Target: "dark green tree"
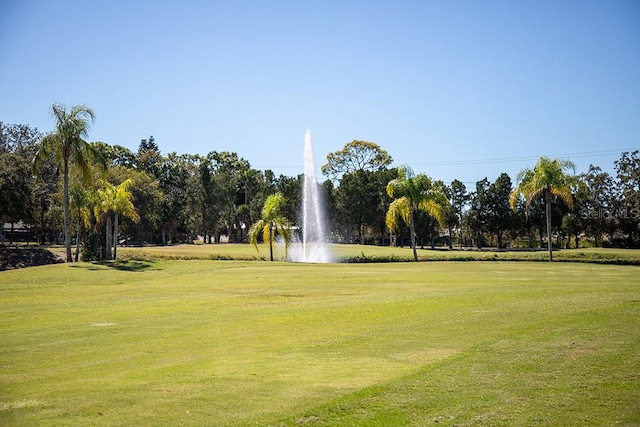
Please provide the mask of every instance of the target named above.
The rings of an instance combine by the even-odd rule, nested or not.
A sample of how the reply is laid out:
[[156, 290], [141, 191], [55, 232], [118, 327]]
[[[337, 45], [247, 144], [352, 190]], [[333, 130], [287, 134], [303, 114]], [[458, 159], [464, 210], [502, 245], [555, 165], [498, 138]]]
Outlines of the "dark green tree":
[[37, 199], [32, 196], [36, 188], [36, 183], [31, 172], [30, 164], [35, 152], [37, 143], [41, 136], [37, 129], [33, 129], [26, 125], [6, 125], [0, 121], [0, 223], [6, 222], [15, 223], [21, 221], [25, 224], [31, 224], [35, 222], [35, 216], [34, 205]]
[[467, 213], [466, 222], [469, 228], [470, 234], [475, 241], [477, 247], [482, 248], [484, 239], [483, 234], [489, 230], [489, 224], [491, 212], [490, 209], [490, 183], [486, 177], [481, 180], [476, 182], [475, 192], [471, 193], [471, 200], [470, 207]]
[[382, 188], [376, 172], [363, 170], [358, 170], [343, 175], [339, 186], [336, 191], [336, 201], [340, 214], [340, 223], [348, 230], [349, 241], [354, 241], [364, 245], [367, 228], [376, 224], [377, 220], [381, 215], [380, 209], [381, 203]]
[[448, 197], [450, 201], [450, 205], [455, 215], [455, 224], [459, 231], [459, 243], [462, 248], [463, 242], [463, 236], [462, 221], [464, 210], [469, 202], [471, 197], [469, 193], [467, 193], [466, 187], [463, 182], [455, 179], [450, 184]]
[[637, 246], [640, 242], [639, 235], [640, 237], [640, 150], [636, 150], [631, 152], [623, 152], [620, 159], [616, 160], [615, 165], [616, 172], [621, 192], [622, 199], [620, 205], [615, 213], [615, 215], [620, 225], [621, 231], [627, 236], [627, 246]]
[[487, 222], [488, 228], [496, 233], [498, 247], [504, 247], [503, 236], [504, 231], [512, 228], [514, 221], [514, 214], [509, 203], [510, 195], [512, 188], [511, 180], [508, 174], [503, 173], [489, 186], [488, 193], [488, 209], [489, 213]]
[[[594, 239], [596, 247], [600, 245], [604, 233], [609, 231], [612, 238], [613, 229], [617, 226], [613, 213], [617, 211], [620, 198], [619, 190], [613, 178], [599, 167], [590, 165], [588, 171], [579, 175], [585, 186], [584, 191], [578, 192], [575, 196], [582, 206], [578, 214], [584, 227], [585, 232]], [[574, 225], [575, 221], [567, 223], [567, 225]]]
[[180, 228], [184, 231], [186, 221], [185, 214], [187, 199], [187, 183], [189, 174], [188, 167], [188, 159], [173, 152], [162, 158], [158, 168], [157, 175], [159, 188], [162, 193], [162, 200], [160, 204], [159, 221], [161, 228], [161, 243], [165, 245], [171, 240], [171, 236], [176, 234]]
[[158, 145], [155, 141], [154, 137], [152, 135], [147, 139], [142, 139], [139, 146], [136, 156], [136, 168], [141, 171], [145, 172], [152, 177], [157, 178], [160, 173], [160, 169], [162, 161], [162, 156]]

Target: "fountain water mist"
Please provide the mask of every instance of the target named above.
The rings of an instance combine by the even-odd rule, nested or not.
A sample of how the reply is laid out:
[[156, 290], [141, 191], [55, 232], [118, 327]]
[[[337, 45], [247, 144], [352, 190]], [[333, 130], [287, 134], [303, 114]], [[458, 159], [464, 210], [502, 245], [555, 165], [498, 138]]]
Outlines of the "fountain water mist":
[[304, 176], [303, 199], [301, 216], [301, 229], [302, 235], [298, 237], [298, 241], [292, 244], [290, 255], [291, 260], [301, 262], [312, 262], [323, 263], [332, 262], [332, 258], [330, 252], [326, 239], [326, 228], [324, 210], [323, 210], [320, 190], [316, 179], [313, 149], [313, 144], [310, 130], [307, 130], [305, 135], [304, 158]]

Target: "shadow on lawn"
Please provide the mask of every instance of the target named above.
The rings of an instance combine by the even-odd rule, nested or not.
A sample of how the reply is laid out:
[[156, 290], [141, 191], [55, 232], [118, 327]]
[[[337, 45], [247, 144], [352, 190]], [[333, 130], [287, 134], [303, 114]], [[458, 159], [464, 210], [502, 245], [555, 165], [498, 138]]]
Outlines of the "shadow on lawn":
[[91, 263], [91, 265], [73, 265], [73, 267], [80, 268], [86, 268], [90, 270], [96, 270], [103, 269], [100, 267], [106, 267], [122, 271], [128, 271], [132, 272], [143, 271], [148, 269], [152, 267], [154, 263], [150, 261], [132, 260], [118, 260], [114, 261], [96, 261]]

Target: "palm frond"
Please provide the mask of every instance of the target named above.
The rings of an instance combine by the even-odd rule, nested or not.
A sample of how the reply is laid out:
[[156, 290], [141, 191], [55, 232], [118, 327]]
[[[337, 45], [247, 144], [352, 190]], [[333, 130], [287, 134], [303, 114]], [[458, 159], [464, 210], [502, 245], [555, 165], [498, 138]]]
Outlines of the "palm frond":
[[248, 235], [248, 239], [250, 243], [257, 247], [257, 244], [258, 238], [261, 234], [264, 235], [263, 230], [265, 226], [265, 219], [261, 219], [259, 220], [253, 224], [249, 231]]
[[400, 220], [404, 221], [406, 225], [410, 223], [411, 207], [409, 201], [405, 196], [400, 198], [396, 199], [391, 203], [389, 207], [385, 218], [385, 222], [387, 227], [390, 231], [396, 230], [400, 224]]

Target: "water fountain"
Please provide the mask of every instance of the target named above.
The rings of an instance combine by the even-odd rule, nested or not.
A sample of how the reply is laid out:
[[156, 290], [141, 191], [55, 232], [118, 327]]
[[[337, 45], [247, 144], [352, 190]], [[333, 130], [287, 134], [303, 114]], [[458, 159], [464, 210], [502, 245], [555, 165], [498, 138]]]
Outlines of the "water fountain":
[[323, 263], [332, 262], [332, 257], [326, 240], [326, 223], [320, 190], [316, 177], [312, 138], [311, 131], [307, 130], [305, 135], [304, 156], [304, 170], [303, 197], [301, 217], [301, 233], [290, 247], [289, 256], [292, 261]]

